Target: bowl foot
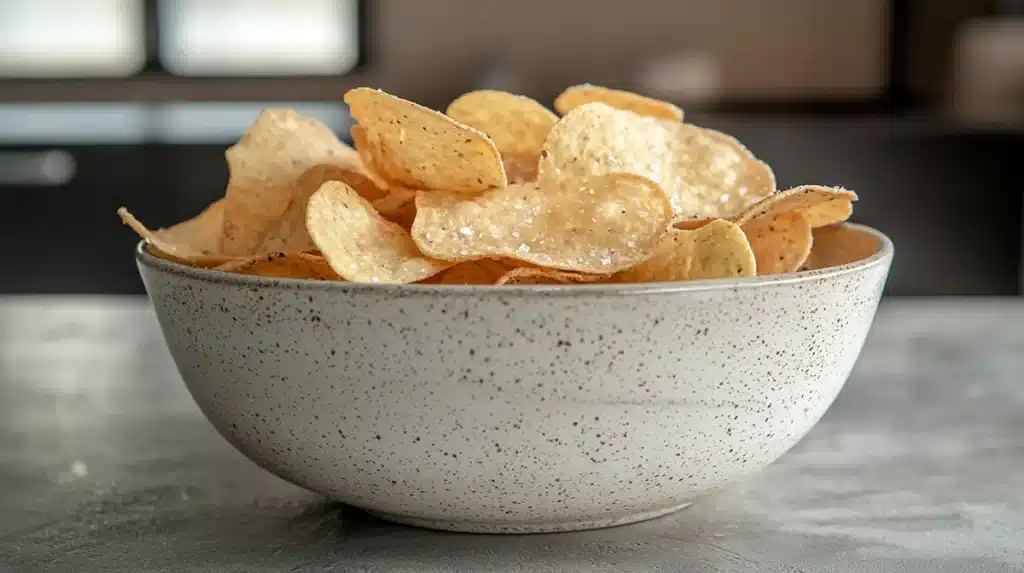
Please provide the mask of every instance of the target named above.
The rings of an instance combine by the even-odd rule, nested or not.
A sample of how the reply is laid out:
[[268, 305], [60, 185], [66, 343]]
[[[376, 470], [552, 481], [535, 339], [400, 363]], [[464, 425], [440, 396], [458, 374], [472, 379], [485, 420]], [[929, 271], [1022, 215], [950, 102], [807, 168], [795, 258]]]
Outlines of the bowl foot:
[[494, 534], [526, 534], [583, 531], [632, 524], [664, 516], [686, 508], [691, 502], [617, 517], [562, 521], [524, 522], [451, 521], [440, 519], [423, 518], [366, 510], [369, 514], [384, 520], [405, 525], [429, 529], [456, 532]]

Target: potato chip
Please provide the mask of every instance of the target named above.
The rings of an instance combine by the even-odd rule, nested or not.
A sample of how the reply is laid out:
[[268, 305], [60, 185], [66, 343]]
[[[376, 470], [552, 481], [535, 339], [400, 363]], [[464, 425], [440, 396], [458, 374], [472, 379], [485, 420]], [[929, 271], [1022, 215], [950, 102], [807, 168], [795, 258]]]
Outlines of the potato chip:
[[450, 267], [451, 263], [432, 259], [421, 254], [407, 231], [398, 225], [383, 218], [373, 209], [372, 205], [347, 185], [341, 182], [327, 182], [310, 198], [307, 208], [307, 226], [309, 234], [332, 268], [345, 280], [366, 283], [410, 283], [425, 279]]
[[557, 116], [538, 102], [526, 97], [496, 90], [480, 90], [465, 94], [453, 101], [448, 107], [446, 113], [452, 119], [481, 131], [493, 140], [502, 158], [515, 157], [516, 164], [537, 164], [547, 135], [558, 120]]
[[644, 178], [627, 174], [614, 174], [585, 178], [569, 179], [542, 187], [536, 184], [524, 184], [495, 189], [474, 195], [445, 192], [419, 192], [416, 199], [417, 215], [412, 228], [412, 237], [422, 252], [432, 257], [456, 262], [475, 259], [505, 257], [555, 269], [601, 274], [611, 273], [644, 261], [666, 232], [672, 214], [666, 197], [655, 184]]
[[810, 253], [812, 244], [812, 230], [807, 220], [798, 212], [776, 214], [772, 217], [757, 218], [743, 225], [742, 229], [746, 236], [755, 255], [758, 276], [794, 272], [801, 268]]
[[[375, 148], [370, 142], [366, 129], [362, 126], [355, 124], [350, 129], [350, 136], [364, 166], [364, 175], [371, 181], [373, 185], [381, 190], [388, 190], [389, 184], [380, 174], [376, 165]], [[365, 195], [362, 195], [367, 198], [373, 200]], [[361, 191], [357, 187], [356, 191]]]
[[117, 212], [122, 221], [146, 241], [154, 255], [176, 262], [202, 267], [213, 267], [239, 258], [219, 253], [223, 215], [223, 200], [218, 200], [210, 205], [196, 217], [170, 227], [153, 231], [149, 230], [124, 207], [119, 208]]
[[302, 174], [293, 184], [288, 192], [293, 199], [284, 214], [273, 224], [269, 226], [260, 245], [256, 249], [257, 253], [293, 252], [308, 251], [315, 247], [306, 229], [306, 208], [309, 198], [327, 181], [343, 181], [367, 200], [383, 198], [387, 192], [380, 190], [363, 175], [334, 165], [321, 165], [314, 167]]
[[688, 220], [674, 221], [673, 226], [675, 229], [682, 230], [694, 230], [704, 226], [711, 222], [714, 219], [692, 219]]
[[881, 247], [881, 243], [877, 237], [872, 234], [849, 225], [841, 224], [813, 229], [813, 245], [809, 256], [803, 268], [809, 270], [815, 270], [848, 264], [865, 259], [877, 253]]
[[344, 98], [353, 116], [366, 130], [366, 138], [375, 151], [375, 167], [386, 180], [411, 188], [467, 192], [479, 192], [494, 187], [504, 187], [507, 182], [500, 154], [493, 141], [478, 130], [459, 123], [445, 115], [378, 90], [358, 88], [346, 93]]
[[853, 210], [852, 200], [840, 198], [810, 206], [799, 211], [812, 228], [817, 228], [844, 222], [851, 217]]
[[387, 196], [373, 202], [374, 207], [384, 218], [397, 224], [407, 230], [411, 229], [416, 213], [415, 201], [416, 191], [400, 186], [391, 186]]
[[618, 282], [662, 282], [748, 276], [756, 275], [755, 257], [746, 236], [738, 225], [725, 220], [717, 219], [695, 230], [688, 231], [674, 230], [664, 239], [655, 252], [648, 260], [618, 274], [615, 278]]
[[683, 121], [683, 111], [673, 104], [626, 91], [616, 90], [589, 84], [582, 84], [567, 88], [555, 100], [554, 107], [560, 114], [565, 115], [577, 108], [588, 103], [599, 102], [611, 107], [631, 112], [640, 115], [677, 122]]
[[303, 116], [291, 109], [268, 109], [263, 111], [250, 129], [226, 153], [230, 176], [224, 204], [224, 226], [221, 249], [225, 254], [242, 256], [260, 254], [259, 249], [270, 229], [275, 226], [293, 202], [297, 179], [308, 170], [319, 165], [333, 165], [349, 171], [362, 171], [362, 163], [356, 151], [342, 143], [328, 127], [315, 119]]
[[771, 169], [733, 138], [719, 132], [690, 125], [659, 120], [612, 108], [602, 103], [589, 103], [576, 108], [558, 122], [547, 138], [539, 167], [538, 181], [542, 183], [567, 177], [623, 172], [644, 176], [659, 184], [670, 197], [676, 221], [729, 218], [737, 215], [750, 205], [775, 192], [775, 179]]
[[445, 271], [441, 281], [442, 284], [489, 285], [495, 284], [508, 270], [501, 264], [489, 259], [482, 259], [478, 260], [462, 262]]
[[609, 275], [601, 275], [577, 273], [537, 267], [519, 267], [506, 271], [494, 284], [498, 285], [507, 284], [568, 284], [596, 282], [607, 279]]
[[842, 215], [846, 209], [845, 205], [829, 205], [833, 202], [846, 203], [858, 200], [856, 193], [847, 190], [813, 185], [806, 185], [775, 193], [752, 205], [732, 220], [742, 226], [753, 219], [773, 216], [777, 214], [797, 211], [804, 213], [813, 208], [808, 219], [812, 226], [824, 226], [820, 223]]
[[241, 261], [234, 261], [218, 266], [215, 270], [255, 276], [321, 280], [340, 280], [339, 276], [329, 265], [323, 255], [306, 252], [290, 253], [279, 252]]
[[503, 155], [502, 160], [509, 184], [518, 184], [536, 181], [538, 172], [539, 156]]

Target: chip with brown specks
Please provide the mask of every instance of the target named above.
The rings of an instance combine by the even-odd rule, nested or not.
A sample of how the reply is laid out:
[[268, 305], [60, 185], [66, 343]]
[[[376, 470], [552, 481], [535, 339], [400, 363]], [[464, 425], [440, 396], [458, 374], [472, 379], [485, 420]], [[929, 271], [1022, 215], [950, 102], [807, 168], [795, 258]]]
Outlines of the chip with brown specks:
[[737, 225], [725, 220], [717, 219], [695, 230], [674, 230], [664, 239], [655, 252], [648, 260], [616, 275], [616, 282], [662, 282], [752, 276], [756, 275], [756, 263], [754, 254], [744, 233]]
[[588, 103], [599, 102], [614, 108], [632, 112], [639, 115], [677, 122], [681, 122], [683, 118], [683, 111], [678, 107], [670, 103], [626, 91], [612, 89], [590, 84], [582, 84], [567, 88], [555, 99], [554, 107], [560, 114], [565, 115], [569, 113], [574, 109]]
[[322, 255], [306, 252], [289, 253], [279, 252], [261, 256], [246, 260], [229, 262], [214, 268], [221, 271], [254, 276], [317, 280], [340, 280], [339, 276], [330, 266]]
[[660, 185], [671, 201], [675, 222], [735, 217], [748, 206], [775, 192], [775, 179], [772, 170], [737, 141], [725, 134], [691, 125], [660, 120], [613, 108], [602, 103], [588, 103], [573, 110], [556, 124], [547, 138], [539, 167], [538, 180], [542, 184], [568, 177], [617, 173], [631, 173], [648, 178]]
[[526, 97], [496, 90], [478, 90], [460, 96], [447, 107], [446, 114], [454, 120], [483, 132], [493, 140], [503, 159], [507, 157], [515, 157], [519, 162], [536, 164], [539, 160], [546, 136], [559, 119], [555, 114], [536, 101]]
[[[850, 210], [852, 212], [852, 202], [857, 200], [857, 194], [847, 190], [814, 185], [804, 185], [770, 195], [750, 207], [732, 220], [742, 226], [753, 219], [772, 216], [781, 213], [812, 210], [809, 219], [812, 227], [821, 226], [823, 221], [831, 221], [825, 224], [841, 222], [833, 220], [837, 216], [849, 216], [845, 203], [851, 203]], [[838, 201], [840, 205], [829, 205]]]
[[123, 222], [139, 235], [148, 245], [151, 253], [158, 257], [198, 267], [214, 267], [240, 258], [219, 253], [223, 215], [223, 200], [217, 200], [193, 218], [169, 227], [153, 231], [149, 229], [137, 219], [124, 207], [119, 208], [117, 212]]
[[417, 215], [412, 227], [412, 236], [421, 251], [431, 257], [457, 262], [482, 258], [510, 258], [554, 269], [606, 275], [645, 260], [666, 232], [671, 215], [667, 199], [658, 187], [647, 179], [627, 174], [614, 174], [585, 178], [569, 179], [542, 187], [536, 184], [515, 185], [470, 195], [448, 192], [419, 192], [416, 199]]
[[224, 199], [223, 232], [220, 249], [226, 255], [247, 256], [260, 254], [261, 246], [267, 235], [294, 202], [297, 189], [296, 182], [307, 170], [320, 165], [332, 165], [344, 170], [359, 172], [364, 168], [357, 152], [340, 141], [328, 127], [316, 119], [304, 116], [291, 109], [272, 108], [263, 111], [254, 123], [238, 142], [227, 150], [226, 157], [230, 174], [227, 191]]
[[764, 217], [755, 219], [741, 226], [755, 255], [758, 276], [795, 272], [801, 268], [809, 255], [812, 245], [812, 229], [806, 218], [799, 212], [779, 213], [771, 217]]
[[477, 192], [496, 187], [504, 187], [507, 182], [500, 154], [493, 141], [481, 132], [458, 122], [443, 114], [378, 90], [367, 88], [356, 88], [346, 93], [344, 99], [356, 121], [366, 130], [366, 138], [375, 151], [374, 166], [387, 181], [415, 189], [466, 192]]
[[417, 249], [408, 232], [400, 226], [381, 217], [373, 208], [371, 204], [342, 182], [327, 182], [310, 198], [307, 208], [307, 228], [313, 241], [331, 266], [343, 279], [354, 282], [401, 284], [416, 282], [436, 274], [452, 266], [452, 263], [426, 257]]

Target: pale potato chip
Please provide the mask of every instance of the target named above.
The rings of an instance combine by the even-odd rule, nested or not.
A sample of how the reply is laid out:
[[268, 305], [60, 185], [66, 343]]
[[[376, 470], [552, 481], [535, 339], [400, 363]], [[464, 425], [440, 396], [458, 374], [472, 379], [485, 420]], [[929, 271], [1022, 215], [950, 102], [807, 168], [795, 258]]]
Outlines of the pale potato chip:
[[462, 262], [445, 271], [441, 281], [442, 284], [489, 285], [495, 284], [507, 271], [500, 263], [486, 259]]
[[254, 276], [320, 280], [340, 280], [339, 276], [329, 265], [323, 255], [306, 252], [288, 253], [273, 253], [242, 261], [234, 261], [218, 266], [215, 270]]
[[357, 122], [366, 129], [368, 144], [374, 148], [375, 168], [390, 182], [417, 189], [469, 192], [478, 192], [494, 187], [504, 187], [507, 182], [500, 154], [493, 141], [478, 130], [459, 123], [443, 114], [378, 90], [358, 88], [345, 93], [344, 99]]
[[240, 258], [219, 253], [223, 216], [223, 200], [218, 200], [210, 205], [196, 217], [170, 227], [153, 231], [149, 230], [124, 207], [119, 208], [117, 212], [123, 222], [145, 240], [154, 255], [177, 262], [202, 267], [213, 267]]
[[307, 229], [313, 241], [339, 276], [351, 282], [404, 284], [422, 280], [450, 267], [452, 263], [432, 259], [421, 254], [407, 231], [396, 224], [381, 217], [368, 202], [346, 184], [332, 181], [326, 183], [310, 198], [307, 208]]
[[813, 228], [817, 222], [821, 226], [820, 222], [842, 215], [845, 211], [845, 205], [830, 206], [831, 202], [845, 203], [858, 200], [856, 193], [847, 190], [813, 185], [805, 185], [772, 194], [747, 208], [744, 212], [735, 217], [733, 221], [742, 226], [753, 219], [765, 217], [771, 217], [777, 214], [796, 211], [805, 212], [809, 209], [817, 209], [817, 213], [812, 211], [809, 220]]
[[268, 227], [262, 241], [256, 250], [257, 253], [294, 252], [313, 250], [314, 245], [306, 229], [306, 206], [310, 197], [327, 181], [343, 181], [367, 200], [379, 199], [385, 197], [386, 192], [379, 189], [362, 174], [333, 165], [319, 165], [308, 170], [295, 181], [288, 192], [293, 198], [284, 214], [275, 222]]
[[[376, 166], [375, 147], [369, 142], [369, 137], [365, 128], [359, 124], [355, 124], [350, 129], [350, 136], [364, 166], [365, 167], [364, 174], [372, 183], [376, 187], [381, 190], [388, 190], [389, 184], [380, 174]], [[360, 192], [360, 194], [372, 201], [373, 199]], [[361, 191], [357, 187], [356, 191]]]
[[517, 157], [516, 161], [537, 164], [547, 135], [558, 120], [555, 114], [536, 101], [526, 97], [505, 92], [492, 90], [479, 90], [462, 95], [448, 106], [446, 114], [454, 120], [483, 132], [493, 140], [503, 159], [507, 157]]
[[877, 253], [881, 247], [881, 243], [877, 237], [872, 234], [849, 225], [841, 224], [813, 229], [813, 244], [810, 255], [803, 267], [808, 270], [816, 270], [853, 263], [867, 258]]
[[659, 120], [616, 109], [601, 103], [589, 103], [576, 108], [558, 122], [547, 138], [539, 167], [538, 181], [542, 183], [567, 177], [624, 172], [646, 177], [659, 184], [671, 200], [675, 221], [699, 220], [734, 217], [749, 206], [776, 191], [774, 173], [736, 140], [722, 133], [690, 125]]
[[662, 282], [752, 276], [756, 275], [756, 260], [747, 238], [740, 227], [726, 220], [717, 219], [695, 230], [674, 230], [664, 239], [655, 252], [648, 260], [616, 275], [617, 282]]
[[655, 184], [644, 178], [627, 174], [613, 174], [586, 178], [569, 179], [542, 187], [536, 184], [524, 184], [495, 189], [474, 195], [445, 192], [419, 192], [416, 199], [417, 215], [412, 227], [412, 236], [422, 252], [432, 257], [456, 262], [484, 258], [511, 258], [550, 268], [606, 275], [645, 260], [666, 232], [671, 216], [667, 198]]
[[611, 89], [590, 84], [582, 84], [567, 88], [555, 99], [554, 107], [560, 114], [565, 115], [569, 113], [574, 109], [588, 103], [599, 102], [612, 107], [640, 115], [678, 122], [683, 120], [683, 111], [678, 107], [670, 103], [626, 91]]
[[498, 285], [509, 284], [569, 284], [598, 282], [607, 279], [610, 275], [584, 274], [537, 267], [519, 267], [506, 271], [494, 284]]
[[303, 116], [291, 109], [267, 109], [260, 114], [256, 121], [237, 143], [229, 148], [226, 153], [230, 176], [224, 203], [224, 225], [221, 249], [225, 254], [243, 256], [260, 254], [261, 245], [295, 199], [296, 181], [308, 170], [319, 165], [333, 165], [348, 171], [360, 171], [364, 168], [357, 152], [341, 142], [327, 126], [313, 118]]
[[758, 276], [794, 272], [801, 268], [810, 253], [812, 245], [812, 231], [810, 223], [798, 212], [776, 214], [772, 217], [757, 218], [743, 225], [742, 229], [746, 236], [755, 255]]

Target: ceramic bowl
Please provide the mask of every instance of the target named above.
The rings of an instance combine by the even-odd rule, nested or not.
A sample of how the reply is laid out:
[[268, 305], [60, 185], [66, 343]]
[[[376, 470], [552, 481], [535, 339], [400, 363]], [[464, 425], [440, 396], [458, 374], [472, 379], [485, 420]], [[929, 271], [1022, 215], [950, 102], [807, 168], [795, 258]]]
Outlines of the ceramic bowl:
[[429, 285], [364, 285], [242, 276], [186, 267], [151, 256], [140, 244], [136, 259], [171, 353], [196, 403], [223, 436], [258, 465], [291, 482], [396, 522], [445, 530], [500, 533], [582, 530], [639, 521], [676, 511], [699, 496], [763, 469], [803, 437], [832, 403], [854, 365], [872, 322], [893, 254], [891, 242], [876, 230], [846, 225], [832, 248], [819, 251], [837, 267], [774, 277], [652, 284], [484, 287]]

